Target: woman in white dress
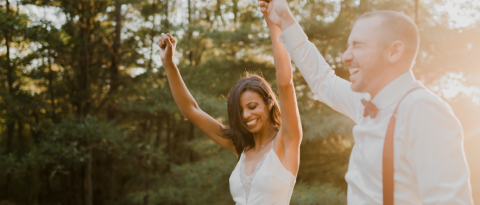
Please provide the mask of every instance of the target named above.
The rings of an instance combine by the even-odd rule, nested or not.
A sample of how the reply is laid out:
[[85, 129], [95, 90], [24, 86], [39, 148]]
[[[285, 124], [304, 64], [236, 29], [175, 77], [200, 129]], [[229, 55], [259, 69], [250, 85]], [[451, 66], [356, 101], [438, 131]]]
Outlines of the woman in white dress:
[[183, 115], [209, 136], [213, 140], [236, 155], [238, 160], [237, 164], [229, 179], [232, 196], [237, 205], [256, 204], [273, 204], [278, 205], [289, 204], [295, 182], [299, 164], [299, 155], [302, 132], [301, 124], [296, 99], [289, 56], [281, 43], [276, 40], [282, 31], [276, 26], [268, 22], [272, 41], [276, 74], [276, 80], [278, 88], [280, 107], [270, 85], [261, 77], [256, 75], [250, 75], [239, 80], [233, 87], [229, 94], [228, 101], [228, 126], [222, 124], [200, 109], [184, 83], [177, 67], [173, 62], [173, 57], [177, 41], [169, 34], [163, 34], [159, 42], [161, 59], [164, 65], [174, 99]]

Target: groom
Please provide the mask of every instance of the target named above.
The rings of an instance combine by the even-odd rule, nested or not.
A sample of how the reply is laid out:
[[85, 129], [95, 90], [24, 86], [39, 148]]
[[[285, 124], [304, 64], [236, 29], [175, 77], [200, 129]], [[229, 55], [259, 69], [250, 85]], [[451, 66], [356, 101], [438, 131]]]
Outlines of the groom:
[[[351, 155], [348, 170], [345, 178], [348, 183], [348, 204], [403, 204], [407, 205], [428, 204], [473, 204], [468, 168], [463, 147], [463, 131], [450, 106], [415, 80], [412, 69], [419, 47], [419, 36], [417, 27], [405, 14], [392, 11], [378, 11], [366, 13], [359, 17], [352, 30], [348, 40], [348, 47], [343, 56], [343, 62], [350, 68], [350, 82], [336, 76], [316, 47], [311, 43], [291, 13], [286, 0], [273, 0], [269, 2], [259, 0], [262, 13], [281, 29], [282, 33], [278, 39], [285, 47], [317, 98], [334, 109], [348, 116], [356, 122], [353, 131], [355, 142]], [[388, 163], [381, 160], [390, 159], [382, 155], [391, 151], [392, 169], [387, 171]], [[391, 185], [383, 181], [387, 173], [391, 173]], [[387, 128], [391, 134], [386, 138]]]

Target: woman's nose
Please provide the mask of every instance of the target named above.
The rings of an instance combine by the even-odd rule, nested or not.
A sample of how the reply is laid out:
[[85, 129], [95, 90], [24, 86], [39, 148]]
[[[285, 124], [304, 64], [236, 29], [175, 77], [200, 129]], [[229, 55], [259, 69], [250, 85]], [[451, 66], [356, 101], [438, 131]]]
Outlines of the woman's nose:
[[244, 119], [245, 120], [249, 118], [251, 114], [249, 111], [243, 111], [243, 115]]

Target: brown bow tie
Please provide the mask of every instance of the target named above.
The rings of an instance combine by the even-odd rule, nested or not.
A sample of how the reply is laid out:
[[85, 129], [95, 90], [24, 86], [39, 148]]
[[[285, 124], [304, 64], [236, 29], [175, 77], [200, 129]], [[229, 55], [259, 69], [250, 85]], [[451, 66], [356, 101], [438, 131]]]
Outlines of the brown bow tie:
[[370, 116], [373, 120], [376, 116], [378, 111], [378, 108], [370, 101], [363, 99], [361, 101], [364, 106], [365, 106], [364, 113], [363, 117]]

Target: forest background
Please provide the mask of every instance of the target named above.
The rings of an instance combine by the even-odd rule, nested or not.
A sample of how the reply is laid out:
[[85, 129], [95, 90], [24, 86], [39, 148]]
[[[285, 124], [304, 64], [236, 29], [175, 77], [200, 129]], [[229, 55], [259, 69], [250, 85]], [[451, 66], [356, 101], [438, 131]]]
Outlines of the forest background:
[[[226, 124], [226, 98], [231, 87], [246, 71], [262, 75], [276, 89], [271, 47], [266, 25], [255, 0], [0, 0], [0, 205], [27, 204], [160, 204], [164, 205], [199, 204], [233, 204], [228, 185], [228, 178], [236, 163], [236, 157], [213, 142], [181, 115], [173, 100], [158, 53], [157, 41], [160, 33], [171, 33], [179, 39], [176, 62], [187, 85], [202, 109]], [[480, 1], [438, 0], [289, 0], [290, 7], [311, 41], [315, 44], [338, 75], [347, 79], [349, 74], [341, 59], [351, 27], [359, 15], [368, 11], [386, 9], [404, 12], [417, 22], [421, 35], [421, 48], [414, 70], [415, 76], [452, 106], [465, 131], [465, 148], [472, 175], [471, 179], [476, 203], [480, 203], [480, 18]], [[353, 122], [316, 100], [299, 72], [295, 69], [294, 78], [304, 133], [304, 140], [301, 146], [301, 164], [291, 204], [346, 204], [346, 183], [344, 179], [350, 152], [354, 143], [351, 133]]]

